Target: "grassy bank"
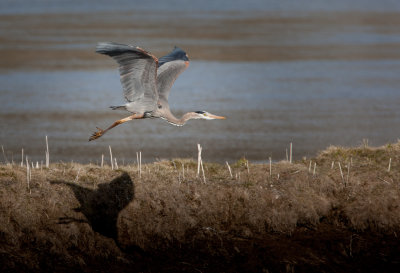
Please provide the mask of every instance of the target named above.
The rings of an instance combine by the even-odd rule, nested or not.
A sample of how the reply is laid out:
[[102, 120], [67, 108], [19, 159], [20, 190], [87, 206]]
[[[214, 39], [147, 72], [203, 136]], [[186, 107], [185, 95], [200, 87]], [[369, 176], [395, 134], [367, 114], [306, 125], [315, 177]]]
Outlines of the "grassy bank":
[[400, 267], [400, 204], [400, 142], [380, 147], [362, 147], [352, 148], [330, 147], [313, 158], [291, 163], [285, 161], [253, 165], [242, 159], [230, 165], [232, 176], [227, 165], [204, 163], [205, 183], [202, 176], [197, 177], [197, 162], [180, 159], [143, 164], [140, 175], [136, 165], [121, 166], [115, 171], [108, 166], [82, 165], [70, 163], [51, 164], [49, 168], [31, 169], [29, 185], [27, 179], [27, 169], [18, 165], [0, 165], [0, 267], [3, 271], [79, 271], [180, 272], [230, 272], [234, 271], [275, 272], [345, 272], [354, 271], [397, 272]]

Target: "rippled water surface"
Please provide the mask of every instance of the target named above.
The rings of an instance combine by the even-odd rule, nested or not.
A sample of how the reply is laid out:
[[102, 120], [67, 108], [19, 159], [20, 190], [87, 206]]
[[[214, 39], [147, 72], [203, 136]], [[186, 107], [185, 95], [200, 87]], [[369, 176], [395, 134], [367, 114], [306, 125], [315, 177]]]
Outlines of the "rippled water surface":
[[[124, 103], [116, 65], [105, 56], [94, 56], [93, 49], [96, 41], [107, 39], [107, 29], [103, 26], [95, 32], [90, 24], [102, 20], [95, 13], [113, 10], [112, 17], [119, 13], [104, 2], [97, 11], [84, 6], [83, 10], [73, 10], [77, 7], [66, 2], [64, 10], [57, 6], [47, 8], [48, 13], [70, 12], [74, 13], [91, 11], [92, 17], [85, 17], [81, 26], [54, 30], [49, 22], [60, 24], [61, 15], [43, 22], [34, 15], [38, 10], [33, 4], [24, 10], [12, 4], [2, 12], [8, 16], [0, 18], [5, 22], [14, 22], [10, 14], [30, 13], [32, 23], [26, 26], [21, 22], [13, 28], [2, 28], [0, 35], [5, 42], [0, 47], [6, 60], [0, 65], [0, 144], [4, 147], [8, 160], [19, 161], [22, 147], [33, 160], [44, 160], [45, 134], [49, 137], [51, 160], [99, 162], [102, 154], [108, 155], [108, 145], [112, 147], [114, 156], [126, 163], [135, 161], [137, 151], [141, 151], [146, 161], [178, 157], [196, 157], [197, 142], [203, 145], [203, 157], [209, 161], [235, 161], [243, 156], [254, 161], [266, 160], [270, 156], [277, 160], [285, 158], [285, 151], [293, 141], [295, 159], [312, 155], [330, 145], [360, 145], [365, 138], [374, 146], [396, 141], [400, 135], [400, 27], [400, 21], [396, 13], [398, 6], [395, 2], [385, 1], [387, 9], [376, 13], [374, 1], [359, 10], [356, 17], [341, 13], [339, 23], [334, 12], [347, 10], [338, 4], [330, 8], [310, 7], [311, 19], [307, 16], [307, 9], [297, 7], [303, 13], [302, 17], [294, 16], [296, 7], [278, 7], [276, 3], [262, 15], [257, 11], [257, 19], [251, 20], [253, 12], [237, 6], [235, 14], [229, 9], [209, 6], [215, 13], [204, 12], [186, 16], [186, 28], [193, 27], [196, 31], [175, 33], [166, 26], [162, 28], [138, 23], [132, 36], [138, 35], [142, 43], [156, 49], [169, 50], [168, 36], [194, 56], [189, 67], [177, 80], [171, 92], [170, 103], [172, 111], [178, 116], [188, 111], [204, 110], [219, 115], [227, 116], [226, 120], [192, 120], [182, 127], [172, 126], [162, 120], [138, 120], [118, 126], [96, 141], [88, 142], [89, 137], [96, 127], [106, 128], [117, 119], [125, 117], [128, 113], [109, 110], [108, 106]], [[113, 28], [113, 33], [109, 40], [125, 41], [124, 30], [132, 29], [119, 20]], [[316, 15], [320, 10], [329, 13], [329, 21]], [[269, 14], [275, 9], [280, 10], [283, 21], [278, 20], [281, 15]], [[23, 32], [33, 24], [38, 24], [32, 31]], [[170, 31], [168, 35], [161, 37], [164, 29]], [[258, 0], [251, 5], [263, 5]], [[224, 25], [232, 17], [232, 24]], [[351, 6], [352, 13], [358, 8]], [[120, 25], [121, 33], [116, 33]]]
[[108, 105], [117, 105], [123, 102], [117, 70], [30, 72], [9, 72], [0, 76], [3, 90], [0, 97], [2, 102], [1, 115], [4, 128], [0, 133], [1, 140], [12, 141], [12, 148], [24, 147], [29, 152], [37, 153], [44, 148], [44, 134], [49, 136], [54, 157], [64, 160], [72, 158], [76, 160], [93, 161], [111, 145], [115, 150], [116, 156], [129, 159], [137, 151], [142, 150], [146, 158], [194, 157], [197, 142], [204, 146], [204, 156], [214, 160], [231, 160], [245, 156], [254, 160], [261, 160], [270, 156], [282, 158], [289, 143], [293, 141], [296, 156], [312, 154], [328, 145], [355, 145], [365, 138], [375, 145], [397, 140], [400, 133], [400, 93], [398, 88], [400, 83], [400, 61], [320, 61], [269, 63], [237, 63], [193, 61], [190, 67], [176, 83], [170, 97], [171, 107], [177, 115], [194, 110], [204, 110], [227, 117], [228, 119], [211, 121], [195, 120], [182, 127], [172, 126], [161, 120], [140, 120], [124, 124], [114, 129], [95, 142], [86, 141], [96, 126], [104, 128], [126, 113], [109, 110]]

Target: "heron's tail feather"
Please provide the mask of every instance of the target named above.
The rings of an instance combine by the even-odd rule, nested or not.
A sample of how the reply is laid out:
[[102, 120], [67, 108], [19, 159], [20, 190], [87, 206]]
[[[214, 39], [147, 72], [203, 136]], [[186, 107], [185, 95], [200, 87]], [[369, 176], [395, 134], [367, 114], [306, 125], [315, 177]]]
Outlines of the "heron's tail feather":
[[122, 106], [111, 106], [109, 107], [113, 110], [126, 110], [126, 106], [124, 105]]

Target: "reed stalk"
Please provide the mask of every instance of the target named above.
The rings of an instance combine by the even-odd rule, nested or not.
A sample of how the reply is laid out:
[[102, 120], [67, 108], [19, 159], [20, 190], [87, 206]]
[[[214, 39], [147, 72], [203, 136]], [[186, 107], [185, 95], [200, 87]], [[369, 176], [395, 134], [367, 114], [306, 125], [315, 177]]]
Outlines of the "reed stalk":
[[111, 146], [109, 145], [110, 158], [111, 166], [112, 170], [114, 170], [114, 164], [113, 159]]
[[343, 183], [344, 181], [344, 177], [341, 166], [340, 162], [338, 162], [340, 172]]
[[230, 165], [229, 164], [227, 160], [226, 163], [226, 164], [228, 168], [229, 174], [230, 172], [230, 177], [233, 178], [233, 177]]
[[46, 154], [45, 152], [46, 158], [46, 168], [49, 168], [49, 150], [48, 141], [48, 137], [46, 134]]
[[201, 160], [201, 156], [202, 148], [200, 144], [197, 144], [198, 150], [198, 164], [197, 173], [197, 177], [199, 177], [200, 171]]
[[139, 154], [140, 153], [136, 152], [137, 160], [137, 169], [138, 175], [140, 171], [138, 170], [140, 170], [139, 159]]
[[78, 183], [77, 182], [79, 178], [79, 174], [81, 170], [81, 168], [79, 168], [75, 179], [74, 182], [74, 183]]
[[203, 163], [201, 159], [200, 163], [203, 177], [203, 182], [206, 183], [205, 172], [204, 173]]
[[29, 190], [30, 188], [30, 179], [31, 177], [30, 172], [30, 168], [28, 160], [28, 156], [26, 156], [26, 161], [27, 177], [27, 186]]
[[198, 164], [197, 177], [199, 177], [200, 171], [200, 167], [202, 171], [203, 179], [204, 183], [206, 183], [205, 173], [204, 171], [203, 164], [201, 156], [202, 148], [200, 144], [197, 144], [198, 148]]
[[270, 176], [272, 179], [272, 159], [273, 158], [269, 157], [269, 170]]

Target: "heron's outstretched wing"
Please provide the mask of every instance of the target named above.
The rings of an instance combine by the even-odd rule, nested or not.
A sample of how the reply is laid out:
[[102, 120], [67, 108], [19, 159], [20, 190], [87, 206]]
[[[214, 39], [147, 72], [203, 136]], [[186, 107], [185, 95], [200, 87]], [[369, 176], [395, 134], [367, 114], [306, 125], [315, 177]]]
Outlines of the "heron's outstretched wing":
[[173, 84], [177, 78], [187, 67], [189, 63], [188, 57], [185, 51], [177, 47], [175, 47], [169, 54], [160, 58], [159, 61], [157, 75], [157, 87], [159, 98], [159, 102], [168, 108], [168, 98], [170, 90]]
[[147, 106], [151, 107], [155, 106], [158, 100], [158, 94], [156, 88], [156, 80], [158, 59], [141, 48], [122, 44], [107, 42], [97, 43], [96, 52], [99, 53], [104, 54], [109, 56], [116, 60], [119, 65], [120, 78], [123, 89], [125, 99], [129, 102], [134, 102], [142, 104], [150, 104]]

